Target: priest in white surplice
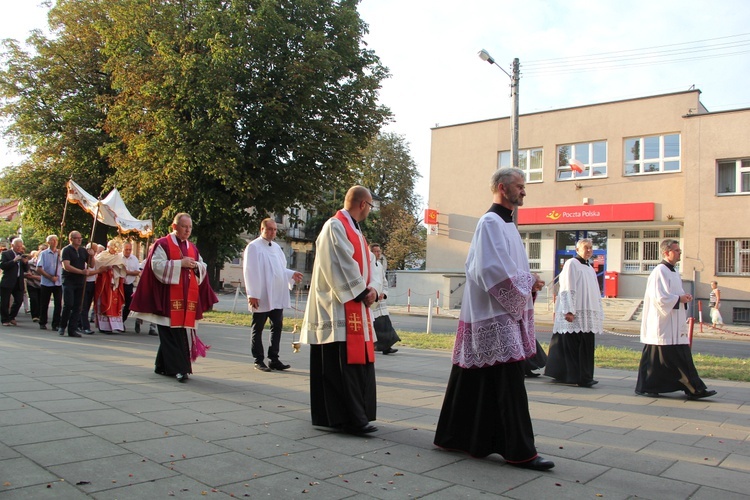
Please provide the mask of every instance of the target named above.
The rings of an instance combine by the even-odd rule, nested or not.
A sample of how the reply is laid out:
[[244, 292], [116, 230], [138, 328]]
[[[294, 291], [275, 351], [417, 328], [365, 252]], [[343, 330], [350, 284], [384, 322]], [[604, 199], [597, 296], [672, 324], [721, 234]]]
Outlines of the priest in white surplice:
[[693, 299], [692, 295], [685, 293], [680, 275], [674, 267], [681, 259], [681, 250], [678, 240], [667, 239], [661, 242], [660, 249], [663, 256], [662, 262], [655, 267], [648, 278], [642, 312], [641, 341], [644, 345], [635, 392], [639, 395], [648, 396], [656, 396], [660, 393], [684, 391], [689, 399], [700, 399], [715, 395], [716, 391], [707, 389], [706, 385], [699, 377], [692, 358], [688, 328], [686, 307]]
[[559, 292], [556, 303], [553, 332], [545, 371], [545, 375], [553, 378], [562, 383], [575, 384], [582, 387], [591, 387], [599, 382], [593, 379], [594, 369], [595, 335], [603, 333], [603, 314], [600, 289], [596, 274], [589, 261], [593, 253], [593, 241], [585, 237], [576, 243], [576, 256], [566, 261], [559, 276]]
[[[255, 369], [267, 372], [273, 370], [287, 370], [291, 365], [284, 364], [279, 358], [281, 332], [283, 324], [283, 309], [290, 306], [289, 290], [295, 282], [299, 283], [303, 277], [302, 273], [287, 269], [285, 256], [280, 246], [274, 241], [277, 231], [277, 224], [272, 218], [266, 218], [261, 223], [260, 236], [247, 245], [243, 255], [243, 272], [248, 300], [248, 306], [253, 314], [251, 329], [251, 352], [255, 362]], [[266, 366], [262, 334], [266, 323], [270, 318], [271, 332], [268, 353], [269, 362]]]
[[453, 364], [435, 436], [435, 444], [445, 449], [465, 451], [476, 457], [484, 457], [493, 453], [499, 453], [510, 465], [537, 470], [550, 470], [555, 464], [537, 455], [524, 380], [526, 359], [534, 356], [536, 349], [534, 329], [533, 298], [545, 283], [530, 271], [528, 261], [519, 233], [512, 220], [512, 211], [522, 204], [525, 194], [525, 172], [516, 168], [501, 168], [493, 174], [490, 185], [494, 202], [489, 211], [480, 218], [469, 251], [466, 263], [466, 280], [452, 360]]
[[378, 430], [368, 422], [376, 419], [376, 392], [374, 366], [374, 331], [369, 307], [377, 300], [377, 290], [370, 285], [371, 270], [374, 260], [359, 226], [369, 213], [372, 206], [372, 197], [368, 189], [354, 185], [346, 194], [344, 208], [326, 222], [316, 241], [316, 252], [309, 295], [300, 338], [301, 342], [311, 345], [310, 376], [311, 415], [313, 425], [337, 428], [352, 434], [365, 434]]

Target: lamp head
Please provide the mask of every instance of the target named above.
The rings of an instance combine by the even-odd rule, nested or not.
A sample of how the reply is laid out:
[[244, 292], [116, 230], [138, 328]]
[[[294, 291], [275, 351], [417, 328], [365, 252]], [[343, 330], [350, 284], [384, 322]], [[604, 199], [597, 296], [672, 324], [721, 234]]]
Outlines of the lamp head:
[[478, 55], [482, 60], [487, 62], [491, 64], [495, 64], [495, 61], [488, 52], [484, 49], [482, 49], [482, 50], [478, 52]]

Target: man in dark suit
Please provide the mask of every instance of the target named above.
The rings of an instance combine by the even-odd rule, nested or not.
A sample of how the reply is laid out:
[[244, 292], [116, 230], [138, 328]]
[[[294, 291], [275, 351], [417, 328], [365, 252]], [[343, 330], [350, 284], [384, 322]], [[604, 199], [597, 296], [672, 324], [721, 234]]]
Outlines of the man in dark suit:
[[[0, 256], [0, 268], [3, 272], [0, 282], [0, 320], [3, 326], [14, 326], [18, 324], [15, 319], [23, 301], [24, 287], [24, 275], [28, 270], [28, 258], [23, 255], [24, 247], [23, 242], [21, 238], [12, 239], [11, 248], [3, 252]], [[10, 300], [12, 296], [13, 303], [11, 307]]]

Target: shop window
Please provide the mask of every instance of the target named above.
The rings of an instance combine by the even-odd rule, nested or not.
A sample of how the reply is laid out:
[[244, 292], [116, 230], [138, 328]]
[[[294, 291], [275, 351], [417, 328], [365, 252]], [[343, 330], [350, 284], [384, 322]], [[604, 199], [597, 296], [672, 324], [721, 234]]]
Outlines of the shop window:
[[[543, 151], [541, 147], [533, 149], [519, 150], [519, 164], [517, 167], [525, 172], [527, 183], [543, 182], [543, 165], [542, 161], [543, 157]], [[503, 151], [498, 154], [498, 168], [507, 167], [511, 167], [511, 158], [510, 151]]]
[[679, 134], [670, 134], [668, 135], [651, 136], [625, 139], [624, 144], [625, 160], [624, 158], [625, 175], [636, 175], [671, 172], [677, 172], [681, 170], [680, 161], [680, 151], [681, 147]]
[[716, 271], [717, 275], [750, 276], [750, 239], [716, 239]]
[[717, 195], [725, 195], [746, 194], [750, 193], [750, 159], [739, 159], [737, 160], [723, 160], [718, 162], [717, 177]]
[[289, 269], [293, 270], [297, 270], [298, 252], [295, 250], [293, 250], [289, 258]]
[[520, 233], [524, 247], [526, 250], [530, 271], [541, 270], [541, 232], [523, 232]]
[[[679, 230], [624, 230], [623, 253], [623, 273], [640, 274], [646, 274], [650, 272], [661, 262], [662, 258], [660, 250], [660, 245], [662, 240], [668, 238], [679, 239]], [[677, 269], [680, 265], [678, 262]]]
[[[557, 151], [557, 181], [603, 177], [607, 177], [607, 145], [606, 141], [596, 141], [598, 142], [570, 144], [558, 146]], [[576, 160], [582, 165], [582, 173], [571, 167], [571, 161]]]

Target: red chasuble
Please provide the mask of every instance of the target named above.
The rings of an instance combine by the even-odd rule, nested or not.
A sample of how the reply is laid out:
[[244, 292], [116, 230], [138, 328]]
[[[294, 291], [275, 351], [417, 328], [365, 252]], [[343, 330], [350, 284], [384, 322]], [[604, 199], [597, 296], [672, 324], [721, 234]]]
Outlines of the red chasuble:
[[[365, 308], [366, 314], [362, 313], [363, 303], [351, 300], [344, 303], [346, 321], [347, 359], [348, 364], [365, 364], [370, 360], [374, 360], [374, 349], [372, 325], [369, 308]], [[348, 216], [339, 210], [335, 216], [344, 226], [347, 237], [354, 247], [353, 259], [359, 264], [360, 273], [363, 273], [365, 259], [370, 257], [363, 253], [360, 237], [364, 240], [364, 247], [368, 248], [366, 240], [351, 225]], [[369, 339], [365, 341], [365, 328], [369, 333]], [[366, 284], [370, 283], [370, 272], [366, 278]]]

